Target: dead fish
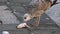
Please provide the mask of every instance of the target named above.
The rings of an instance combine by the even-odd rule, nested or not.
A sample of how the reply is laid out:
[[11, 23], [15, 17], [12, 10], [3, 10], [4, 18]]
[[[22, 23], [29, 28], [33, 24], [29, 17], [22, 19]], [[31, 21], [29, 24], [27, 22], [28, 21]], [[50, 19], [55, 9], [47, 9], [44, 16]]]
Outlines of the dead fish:
[[17, 28], [25, 28], [25, 27], [29, 28], [31, 27], [26, 24], [28, 23], [22, 23], [18, 25]]

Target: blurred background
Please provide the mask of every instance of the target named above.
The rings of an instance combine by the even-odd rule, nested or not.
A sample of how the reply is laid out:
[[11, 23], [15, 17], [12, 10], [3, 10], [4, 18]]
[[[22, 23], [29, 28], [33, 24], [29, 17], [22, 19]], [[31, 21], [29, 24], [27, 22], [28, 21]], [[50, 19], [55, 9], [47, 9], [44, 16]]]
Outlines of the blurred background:
[[[27, 10], [23, 7], [26, 6], [27, 6], [31, 0], [0, 0], [0, 33], [2, 34], [2, 31], [8, 31], [10, 34], [60, 34], [60, 3], [53, 6], [48, 10], [46, 10], [48, 11], [41, 16], [41, 20], [40, 27], [36, 28], [37, 27], [32, 27], [29, 29], [17, 29], [16, 26], [21, 23], [22, 23], [23, 19], [22, 21], [22, 17], [26, 12]], [[58, 0], [57, 3], [60, 2], [60, 0]], [[30, 24], [32, 21], [29, 21]], [[24, 32], [25, 33], [23, 33], [23, 32]]]

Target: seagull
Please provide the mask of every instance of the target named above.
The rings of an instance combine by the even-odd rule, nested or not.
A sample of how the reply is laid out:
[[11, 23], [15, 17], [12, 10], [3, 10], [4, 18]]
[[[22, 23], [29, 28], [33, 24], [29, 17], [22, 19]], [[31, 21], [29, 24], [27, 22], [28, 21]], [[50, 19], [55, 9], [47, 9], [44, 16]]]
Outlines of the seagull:
[[[20, 26], [22, 26], [21, 28], [23, 28], [25, 26], [25, 27], [29, 26], [27, 24], [26, 22], [29, 21], [34, 18], [37, 20], [33, 23], [33, 26], [39, 26], [40, 23], [40, 18], [42, 14], [44, 14], [46, 12], [46, 10], [48, 10], [51, 7], [56, 4], [57, 0], [33, 0], [29, 3], [29, 5], [25, 7], [27, 7], [26, 11], [27, 10], [27, 13], [24, 14], [24, 16], [23, 16], [23, 21], [24, 21], [24, 23], [20, 24], [20, 26], [17, 27], [20, 28]], [[21, 25], [24, 25], [24, 26]], [[31, 28], [29, 27], [29, 28]], [[24, 23], [25, 23], [25, 24]]]
[[57, 1], [58, 0], [32, 0], [27, 7], [27, 11], [28, 9], [27, 13], [24, 14], [23, 19], [25, 22], [26, 22], [32, 19], [32, 18], [36, 18], [36, 20], [34, 26], [38, 26], [40, 22], [39, 23], [41, 15], [45, 13], [46, 11], [47, 10], [54, 5]]

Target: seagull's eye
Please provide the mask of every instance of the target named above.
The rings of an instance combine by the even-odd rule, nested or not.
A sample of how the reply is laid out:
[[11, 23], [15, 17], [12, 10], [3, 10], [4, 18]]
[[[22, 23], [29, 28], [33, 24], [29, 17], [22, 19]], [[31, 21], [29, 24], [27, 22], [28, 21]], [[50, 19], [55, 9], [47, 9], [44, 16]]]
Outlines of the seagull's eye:
[[26, 17], [23, 18], [26, 19]]

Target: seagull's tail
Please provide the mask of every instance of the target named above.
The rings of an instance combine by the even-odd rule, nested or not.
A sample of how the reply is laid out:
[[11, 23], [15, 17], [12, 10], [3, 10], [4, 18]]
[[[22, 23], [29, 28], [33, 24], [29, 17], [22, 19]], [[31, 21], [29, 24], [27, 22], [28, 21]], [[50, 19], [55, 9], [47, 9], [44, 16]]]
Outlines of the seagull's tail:
[[54, 0], [53, 2], [52, 0], [53, 4], [51, 6], [55, 5], [60, 3], [60, 2], [57, 2], [57, 0]]

